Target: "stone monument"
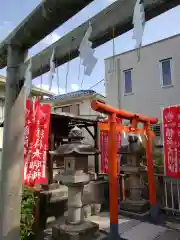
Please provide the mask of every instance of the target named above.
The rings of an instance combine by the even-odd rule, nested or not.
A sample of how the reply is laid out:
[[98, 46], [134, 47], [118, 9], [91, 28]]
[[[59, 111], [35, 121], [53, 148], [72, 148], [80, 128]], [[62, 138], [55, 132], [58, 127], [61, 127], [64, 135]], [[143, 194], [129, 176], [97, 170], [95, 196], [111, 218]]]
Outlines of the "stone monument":
[[72, 240], [70, 239], [82, 240], [84, 239], [89, 240], [96, 236], [98, 232], [99, 228], [98, 224], [88, 221], [84, 220], [83, 203], [83, 196], [84, 186], [90, 182], [91, 178], [87, 172], [88, 166], [88, 156], [97, 153], [97, 149], [96, 149], [90, 145], [82, 143], [83, 135], [82, 137], [82, 132], [78, 127], [74, 127], [69, 134], [69, 143], [62, 145], [56, 150], [50, 153], [60, 157], [64, 156], [65, 166], [65, 171], [59, 176], [59, 180], [68, 187], [68, 214], [66, 219], [61, 223], [52, 228], [53, 239], [58, 240], [58, 239], [65, 240]]
[[121, 166], [121, 171], [128, 175], [128, 180], [129, 194], [128, 198], [120, 202], [120, 209], [123, 210], [130, 212], [139, 214], [143, 214], [147, 212], [149, 206], [148, 201], [142, 198], [142, 190], [144, 186], [143, 181], [142, 183], [141, 175], [145, 173], [146, 172], [145, 167], [141, 166], [140, 163], [142, 151], [142, 147], [141, 146], [138, 142], [138, 137], [135, 135], [131, 135], [128, 139], [129, 144], [126, 146], [122, 146], [120, 150], [120, 154], [125, 155], [126, 155], [127, 160], [127, 164]]

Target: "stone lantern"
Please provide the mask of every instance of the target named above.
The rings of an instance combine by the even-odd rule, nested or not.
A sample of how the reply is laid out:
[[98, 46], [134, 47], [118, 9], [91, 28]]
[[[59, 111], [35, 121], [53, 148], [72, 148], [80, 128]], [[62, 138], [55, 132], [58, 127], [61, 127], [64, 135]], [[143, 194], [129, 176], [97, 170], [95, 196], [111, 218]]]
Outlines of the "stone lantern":
[[147, 212], [148, 208], [148, 201], [144, 200], [142, 197], [143, 182], [142, 181], [141, 175], [144, 175], [146, 171], [144, 167], [140, 165], [142, 150], [141, 146], [138, 142], [138, 137], [135, 135], [131, 135], [127, 138], [129, 143], [127, 146], [123, 146], [119, 149], [121, 154], [126, 156], [127, 162], [128, 163], [122, 166], [121, 165], [121, 170], [126, 174], [128, 175], [129, 184], [128, 185], [129, 190], [129, 194], [128, 198], [121, 202], [120, 205], [121, 210], [124, 210], [138, 214], [143, 214]]
[[53, 239], [67, 239], [82, 239], [90, 239], [94, 237], [98, 231], [99, 227], [97, 224], [84, 220], [83, 203], [83, 193], [84, 185], [88, 184], [91, 179], [88, 173], [88, 156], [97, 153], [97, 149], [96, 149], [90, 145], [82, 143], [83, 136], [81, 131], [78, 127], [74, 127], [69, 134], [69, 143], [62, 145], [56, 150], [50, 153], [58, 157], [64, 157], [65, 172], [59, 175], [58, 180], [68, 187], [68, 212], [67, 219], [62, 223], [53, 228]]

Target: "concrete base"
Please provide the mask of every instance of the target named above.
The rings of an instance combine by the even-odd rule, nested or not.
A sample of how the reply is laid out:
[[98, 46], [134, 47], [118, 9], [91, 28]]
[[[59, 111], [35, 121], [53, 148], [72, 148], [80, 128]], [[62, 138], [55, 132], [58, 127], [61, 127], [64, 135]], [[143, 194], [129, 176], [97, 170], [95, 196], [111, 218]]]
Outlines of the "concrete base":
[[149, 208], [149, 204], [147, 200], [142, 200], [136, 201], [128, 199], [125, 200], [120, 202], [120, 209], [127, 211], [136, 213], [141, 214], [147, 212]]
[[87, 240], [91, 240], [97, 236], [98, 238], [99, 229], [99, 225], [95, 223], [87, 221], [77, 225], [71, 225], [66, 223], [54, 226], [52, 229], [52, 236], [54, 240], [82, 240], [86, 239]]
[[118, 224], [110, 224], [110, 232], [108, 238], [110, 240], [126, 240], [124, 239], [123, 239], [120, 237], [118, 227], [119, 227]]
[[160, 215], [160, 207], [157, 203], [156, 205], [151, 205], [150, 209], [150, 213], [151, 221], [155, 224], [162, 224], [163, 222], [163, 220]]
[[[103, 238], [102, 240], [113, 240], [111, 239], [116, 240], [116, 239], [112, 238], [111, 235], [108, 236]], [[120, 235], [117, 239], [118, 240], [128, 240], [120, 237]]]
[[137, 220], [141, 220], [144, 221], [149, 220], [150, 212], [151, 211], [148, 211], [144, 213], [139, 213], [141, 214], [136, 213], [123, 210], [121, 210], [120, 209], [119, 214], [125, 217], [132, 218]]

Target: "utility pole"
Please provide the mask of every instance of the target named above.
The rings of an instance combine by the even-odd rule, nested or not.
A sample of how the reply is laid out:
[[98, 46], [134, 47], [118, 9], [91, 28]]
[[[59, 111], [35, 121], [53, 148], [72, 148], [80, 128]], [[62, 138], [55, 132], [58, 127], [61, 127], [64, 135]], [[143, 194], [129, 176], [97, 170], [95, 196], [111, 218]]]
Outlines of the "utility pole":
[[0, 176], [0, 240], [20, 240], [20, 217], [21, 209], [22, 187], [22, 174], [24, 154], [24, 126], [25, 92], [22, 88], [21, 94], [20, 92], [21, 88], [19, 80], [19, 72], [20, 64], [24, 63], [25, 56], [25, 52], [17, 46], [12, 45], [8, 45], [7, 70], [6, 90], [5, 97], [5, 113], [4, 126], [3, 143], [2, 160], [2, 164]]

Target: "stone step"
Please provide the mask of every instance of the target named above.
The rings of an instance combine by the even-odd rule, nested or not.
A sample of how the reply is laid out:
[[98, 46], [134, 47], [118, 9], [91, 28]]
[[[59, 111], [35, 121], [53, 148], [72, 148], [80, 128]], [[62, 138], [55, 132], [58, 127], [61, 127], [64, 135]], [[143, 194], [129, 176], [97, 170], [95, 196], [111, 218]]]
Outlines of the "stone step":
[[[156, 225], [146, 222], [141, 222], [140, 220], [136, 220], [119, 216], [119, 233], [122, 239], [127, 240], [180, 240], [180, 231], [176, 230], [168, 229], [167, 227]], [[98, 216], [92, 216], [88, 217], [88, 220], [100, 225], [99, 226], [100, 230], [99, 235], [97, 235], [91, 240], [104, 240], [108, 239], [108, 235], [110, 231], [110, 225], [109, 214], [107, 213], [102, 213]], [[50, 235], [46, 236], [47, 237], [42, 240], [51, 240], [51, 232]], [[59, 224], [59, 221], [58, 223], [55, 224]]]
[[[157, 226], [153, 224], [141, 222], [141, 223], [130, 229], [122, 234], [121, 235], [124, 239], [131, 240], [153, 240], [155, 239], [160, 235], [166, 231], [166, 228], [159, 226]], [[119, 229], [121, 229], [121, 223], [119, 226]]]
[[[147, 222], [142, 222], [139, 220], [135, 220], [130, 218], [126, 218], [121, 216], [119, 216], [119, 224], [118, 229], [119, 227], [119, 233], [121, 237], [122, 238], [128, 240], [176, 240], [180, 240], [180, 231], [171, 230], [166, 227], [161, 226], [152, 224]], [[107, 234], [109, 234], [110, 230], [110, 225], [109, 214], [107, 213], [102, 213], [98, 216], [92, 216], [88, 218], [90, 220], [98, 224], [99, 224], [99, 226], [100, 230]]]

